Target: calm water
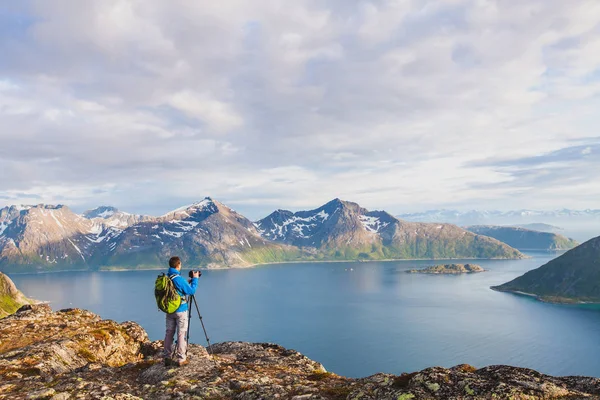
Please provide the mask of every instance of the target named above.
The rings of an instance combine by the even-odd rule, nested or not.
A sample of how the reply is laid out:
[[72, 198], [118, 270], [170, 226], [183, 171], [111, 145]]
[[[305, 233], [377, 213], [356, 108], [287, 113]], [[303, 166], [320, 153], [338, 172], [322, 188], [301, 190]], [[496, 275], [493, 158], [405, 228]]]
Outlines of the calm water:
[[[494, 364], [505, 364], [533, 368], [548, 374], [600, 376], [600, 309], [545, 304], [526, 297], [491, 291], [489, 286], [503, 283], [550, 260], [556, 254], [528, 253], [534, 257], [526, 260], [495, 260], [477, 261], [490, 272], [458, 276], [431, 276], [404, 273], [407, 269], [432, 265], [431, 261], [372, 262], [362, 263], [279, 264], [249, 269], [205, 271], [201, 277], [197, 298], [212, 342], [236, 340], [259, 342], [273, 342], [295, 349], [320, 362], [329, 370], [347, 376], [364, 376], [379, 372], [399, 373], [413, 371], [436, 365], [448, 367], [464, 362], [479, 367]], [[30, 275], [13, 275], [12, 279], [28, 296], [50, 301], [53, 308], [81, 307], [118, 321], [135, 320], [145, 328], [152, 339], [163, 339], [164, 315], [156, 309], [153, 294], [153, 283], [158, 271], [89, 272]], [[192, 342], [206, 344], [199, 321], [196, 317], [192, 321]]]

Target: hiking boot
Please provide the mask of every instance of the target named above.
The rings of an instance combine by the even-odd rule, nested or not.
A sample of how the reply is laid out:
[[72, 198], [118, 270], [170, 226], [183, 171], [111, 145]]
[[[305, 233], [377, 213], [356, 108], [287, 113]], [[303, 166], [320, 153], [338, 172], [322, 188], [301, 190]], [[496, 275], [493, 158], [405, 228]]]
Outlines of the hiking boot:
[[188, 360], [181, 360], [183, 361], [178, 361], [174, 362], [174, 365], [178, 367], [181, 367], [190, 363], [189, 362]]
[[175, 363], [172, 359], [168, 358], [165, 358], [164, 361], [164, 366], [166, 367], [174, 365]]

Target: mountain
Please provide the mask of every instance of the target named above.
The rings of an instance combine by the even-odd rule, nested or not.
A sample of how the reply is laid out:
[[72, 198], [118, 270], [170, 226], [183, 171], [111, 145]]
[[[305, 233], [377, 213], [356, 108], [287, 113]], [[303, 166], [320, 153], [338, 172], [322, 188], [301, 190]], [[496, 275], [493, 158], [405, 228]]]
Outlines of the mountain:
[[0, 234], [0, 269], [7, 271], [24, 271], [35, 270], [39, 267], [45, 270], [74, 269], [84, 269], [89, 267], [89, 260], [94, 258], [96, 249], [94, 243], [105, 229], [102, 225], [95, 221], [87, 219], [74, 213], [66, 206], [38, 205], [34, 206], [16, 206], [6, 207], [0, 210], [0, 223], [2, 227]]
[[511, 246], [520, 250], [568, 250], [580, 244], [574, 240], [558, 234], [545, 232], [541, 232], [523, 228], [487, 225], [478, 225], [465, 228], [471, 232], [495, 238]]
[[296, 246], [307, 252], [312, 253], [316, 259], [361, 259], [454, 258], [518, 258], [523, 256], [520, 252], [495, 239], [471, 233], [452, 224], [431, 224], [402, 221], [383, 211], [369, 211], [354, 203], [336, 199], [314, 210], [293, 213], [286, 210], [278, 210], [255, 224], [263, 237], [281, 243]]
[[520, 292], [535, 295], [542, 300], [556, 302], [566, 302], [583, 301], [600, 303], [600, 237], [596, 237], [578, 246], [544, 265], [500, 286], [491, 287], [495, 290], [510, 292]]
[[104, 242], [104, 253], [108, 254], [104, 265], [109, 268], [134, 266], [138, 267], [163, 265], [170, 256], [176, 254], [180, 256], [185, 264], [190, 267], [247, 266], [263, 262], [294, 260], [299, 258], [299, 251], [295, 248], [271, 242], [262, 238], [252, 222], [228, 207], [210, 198], [205, 198], [203, 201], [178, 209], [156, 218], [135, 224], [125, 229], [119, 234]]
[[152, 220], [153, 217], [149, 216], [129, 214], [118, 210], [117, 208], [109, 206], [101, 206], [87, 211], [82, 214], [83, 217], [94, 221], [107, 227], [126, 228], [137, 223]]
[[0, 235], [0, 271], [46, 271], [66, 269], [135, 268], [163, 266], [171, 255], [178, 254], [188, 267], [209, 266], [245, 266], [272, 261], [296, 260], [299, 256], [298, 249], [266, 240], [260, 236], [252, 222], [220, 203], [207, 198], [200, 202], [171, 212], [160, 217], [138, 216], [120, 212], [112, 207], [103, 207], [78, 215], [65, 206], [42, 205], [21, 207], [6, 207], [0, 210], [0, 221], [2, 228]]
[[104, 206], [78, 215], [63, 205], [10, 206], [0, 209], [0, 270], [22, 272], [85, 269], [121, 269], [144, 268], [163, 266], [171, 255], [178, 254], [187, 267], [241, 267], [270, 262], [309, 260], [348, 260], [430, 258], [517, 258], [523, 256], [518, 251], [497, 240], [468, 232], [452, 224], [427, 224], [402, 221], [383, 211], [369, 211], [353, 203], [336, 199], [315, 210], [296, 212], [278, 210], [256, 224], [221, 203], [208, 197], [197, 203], [177, 209], [158, 217], [127, 214], [112, 207]]
[[23, 305], [31, 303], [32, 301], [24, 296], [23, 293], [18, 290], [12, 280], [6, 275], [0, 272], [0, 318], [2, 318], [13, 313]]

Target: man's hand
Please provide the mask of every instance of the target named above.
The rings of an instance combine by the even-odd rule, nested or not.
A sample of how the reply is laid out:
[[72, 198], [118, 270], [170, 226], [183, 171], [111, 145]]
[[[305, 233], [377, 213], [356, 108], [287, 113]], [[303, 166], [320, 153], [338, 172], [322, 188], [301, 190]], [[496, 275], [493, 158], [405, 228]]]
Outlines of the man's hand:
[[199, 271], [194, 271], [193, 274], [193, 278], [199, 278], [201, 276], [201, 272]]

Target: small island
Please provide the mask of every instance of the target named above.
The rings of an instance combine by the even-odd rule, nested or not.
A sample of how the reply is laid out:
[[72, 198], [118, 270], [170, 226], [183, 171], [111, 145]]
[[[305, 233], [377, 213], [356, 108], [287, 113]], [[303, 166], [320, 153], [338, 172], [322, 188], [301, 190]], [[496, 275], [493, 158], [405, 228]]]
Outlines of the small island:
[[438, 265], [432, 266], [422, 269], [412, 269], [408, 271], [408, 273], [431, 274], [456, 274], [473, 273], [482, 272], [486, 271], [480, 266], [475, 264], [447, 264], [443, 265]]

